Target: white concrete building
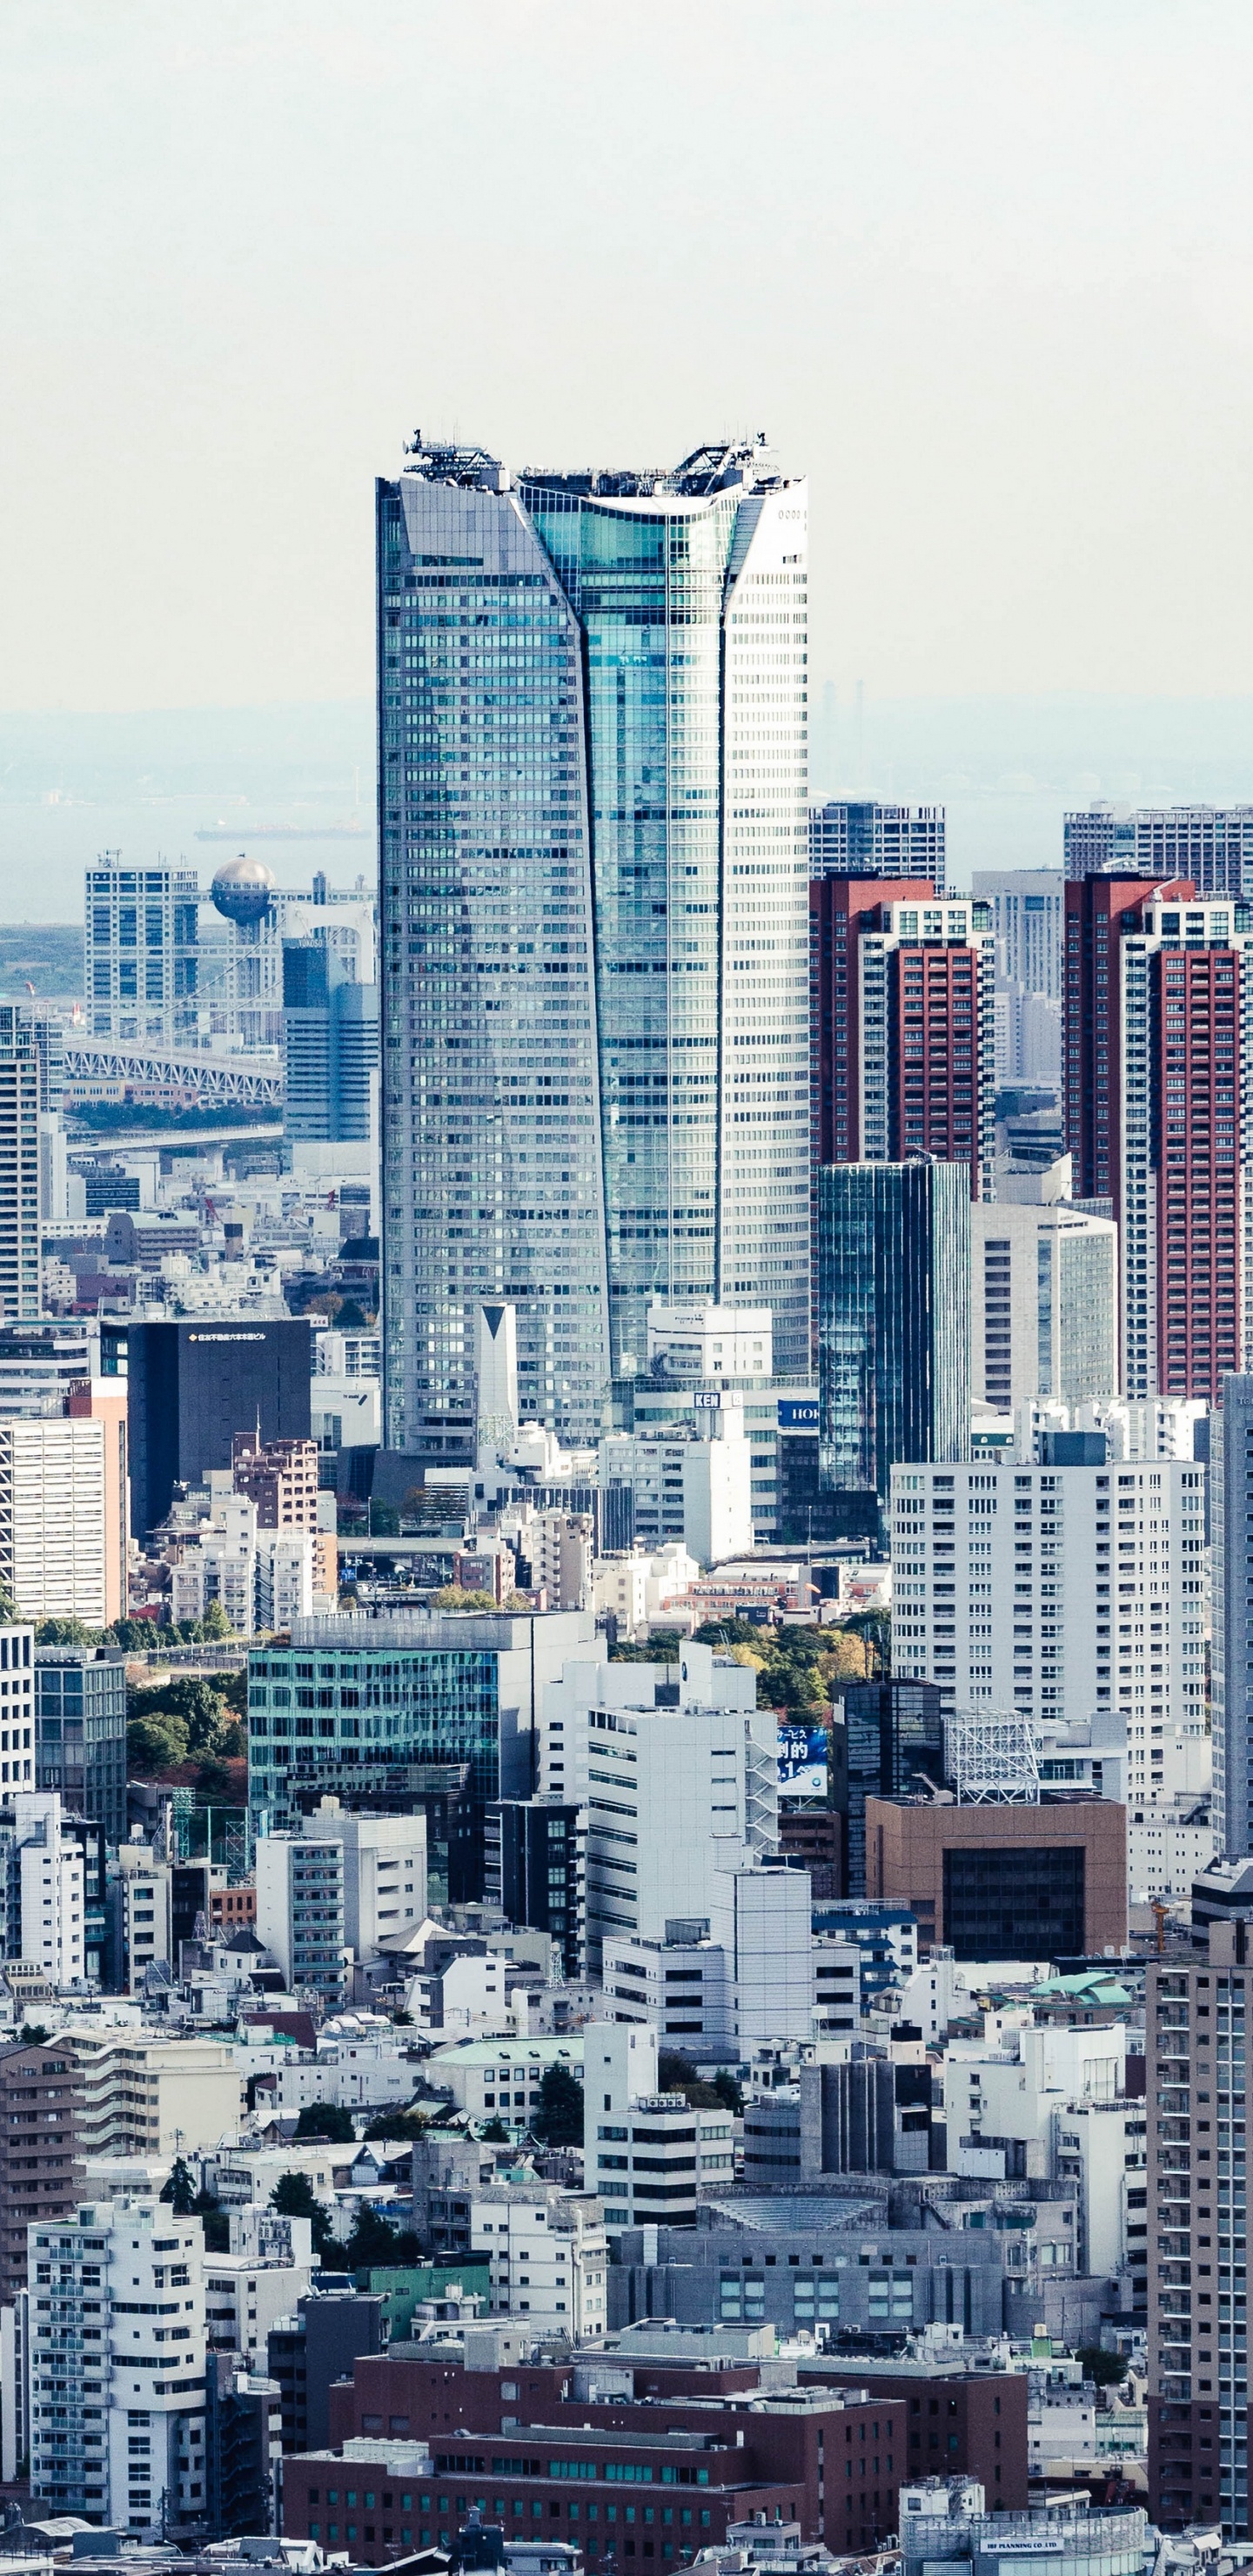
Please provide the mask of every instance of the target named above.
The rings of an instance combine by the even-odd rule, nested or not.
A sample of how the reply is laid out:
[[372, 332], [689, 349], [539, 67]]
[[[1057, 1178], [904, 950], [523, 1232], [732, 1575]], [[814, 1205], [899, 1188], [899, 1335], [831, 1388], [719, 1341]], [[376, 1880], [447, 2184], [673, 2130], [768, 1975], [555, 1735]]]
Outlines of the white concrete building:
[[84, 2157], [174, 2157], [208, 2148], [237, 2135], [243, 2114], [243, 2086], [235, 2054], [227, 2044], [197, 2036], [170, 2038], [139, 2030], [69, 2025], [59, 2034], [75, 2055], [81, 2074], [80, 2125]]
[[106, 1426], [101, 1420], [69, 1418], [0, 1421], [0, 1580], [26, 1620], [36, 1623], [48, 1618], [77, 1618], [98, 1629], [107, 1621]]
[[731, 2033], [737, 2055], [746, 2055], [759, 2046], [777, 2041], [808, 2040], [812, 2035], [816, 1994], [811, 1926], [811, 1879], [808, 1871], [786, 1867], [764, 1868], [759, 1861], [714, 1873], [710, 1934], [721, 1947], [727, 1963], [727, 1988], [734, 2015]]
[[145, 2538], [166, 2538], [201, 2521], [205, 2511], [204, 2392], [206, 2365], [202, 2228], [198, 2220], [179, 2219], [157, 2199], [83, 2203], [60, 2220], [34, 2224], [28, 2229], [31, 2300], [31, 2493], [42, 2502]]
[[971, 1210], [972, 1398], [1009, 1413], [1038, 1396], [1073, 1403], [1115, 1397], [1118, 1387], [1118, 1289], [1117, 1228], [1111, 1221], [1073, 1208], [1068, 1200], [1032, 1204], [976, 1203]]
[[669, 1304], [658, 1301], [648, 1310], [646, 1320], [648, 1371], [659, 1369], [668, 1379], [735, 1380], [769, 1378], [773, 1373], [773, 1316], [770, 1307], [742, 1308], [724, 1305]]
[[699, 1935], [702, 1927], [671, 1922], [668, 1938], [646, 1938], [638, 1934], [607, 1936], [603, 1944], [602, 1982], [606, 2008], [617, 2022], [649, 2025], [661, 2040], [685, 2054], [730, 2055], [733, 2006], [728, 1993], [728, 1961], [721, 1943]]
[[[206, 2339], [211, 2350], [233, 2350], [248, 2360], [250, 2367], [265, 2371], [269, 2328], [297, 2310], [299, 2298], [309, 2290], [312, 2275], [311, 2228], [309, 2220], [285, 2219], [274, 2212], [250, 2211], [232, 2213], [229, 2224], [233, 2247], [227, 2253], [204, 2253]], [[291, 2231], [298, 2231], [294, 2248]]]
[[39, 1967], [52, 1986], [62, 1987], [81, 1981], [85, 1976], [84, 1908], [84, 1857], [81, 1845], [64, 1831], [60, 1793], [21, 1790], [11, 1799], [19, 1898], [21, 1958]]
[[460, 2041], [434, 2050], [427, 2063], [426, 2074], [435, 2087], [448, 2090], [457, 2109], [477, 2120], [498, 2118], [507, 2126], [525, 2128], [540, 2105], [543, 2076], [549, 2067], [560, 2067], [579, 2079], [583, 2064], [583, 2040], [575, 2033], [565, 2037]]
[[1180, 1773], [1204, 1739], [1204, 1467], [1165, 1460], [1157, 1463], [1090, 1467], [963, 1466], [893, 1468], [891, 1486], [895, 1671], [935, 1681], [954, 1709], [1012, 1710], [1082, 1726], [1093, 1712], [1114, 1711], [1125, 1724], [1129, 1810], [1195, 1784]]
[[745, 1435], [744, 1403], [740, 1394], [716, 1390], [693, 1399], [699, 1436], [688, 1423], [672, 1427], [639, 1425], [634, 1432], [611, 1432], [600, 1441], [597, 1475], [603, 1495], [616, 1486], [631, 1492], [634, 1535], [650, 1546], [679, 1541], [702, 1568], [752, 1551], [752, 1448]]
[[308, 1831], [301, 1836], [263, 1835], [256, 1848], [257, 1936], [278, 1962], [290, 1991], [312, 1988], [329, 2002], [338, 2002], [345, 1988], [349, 1963], [345, 1929], [345, 1868], [343, 1839], [334, 1831]]
[[124, 1993], [139, 1994], [147, 1968], [164, 1961], [176, 1974], [179, 1963], [173, 1956], [172, 1870], [168, 1862], [156, 1859], [150, 1846], [131, 1842], [118, 1847], [117, 1875], [111, 1878], [108, 1893], [118, 1981]]
[[613, 1612], [622, 1635], [633, 1636], [651, 1622], [662, 1620], [670, 1603], [677, 1602], [700, 1577], [701, 1566], [680, 1540], [650, 1553], [639, 1552], [599, 1556], [593, 1563], [593, 1605], [598, 1616]]
[[1147, 2262], [1147, 2111], [1144, 2099], [1103, 2101], [1080, 2097], [1053, 2112], [1053, 2170], [1058, 2179], [1075, 2179], [1079, 2186], [1079, 2221], [1078, 2268], [1085, 2273], [1107, 2276]]
[[606, 2330], [608, 2249], [601, 2208], [597, 2195], [570, 2194], [537, 2182], [530, 2185], [482, 2185], [471, 2194], [470, 2243], [489, 2255], [491, 2270], [491, 2310], [493, 2315], [525, 2318], [538, 2331], [567, 2333], [575, 2343], [602, 2338]]
[[180, 1555], [171, 1568], [171, 1616], [179, 1620], [202, 1619], [217, 1602], [239, 1636], [290, 1629], [293, 1620], [314, 1615], [319, 1574], [318, 1536], [306, 1530], [258, 1528], [256, 1504], [246, 1496], [217, 1491], [213, 1496], [211, 1518], [180, 1543]]
[[422, 1923], [426, 1916], [426, 1814], [405, 1815], [371, 1814], [345, 1810], [334, 1796], [324, 1796], [310, 1814], [310, 1828], [320, 1836], [338, 1839], [343, 1851], [344, 1939], [358, 1961], [369, 1960], [410, 1926]]
[[733, 2125], [729, 2112], [691, 2109], [683, 2096], [658, 2093], [658, 2034], [649, 2024], [593, 2022], [584, 2031], [584, 2175], [586, 2187], [599, 2195], [607, 2233], [655, 2222], [671, 2226], [695, 2223], [698, 2184], [713, 2189], [733, 2181]]
[[676, 1667], [635, 1664], [572, 1665], [541, 1696], [540, 1794], [585, 1803], [588, 1811], [586, 1879], [589, 1954], [598, 1966], [605, 1935], [634, 1932], [662, 1940], [670, 1919], [710, 1920], [717, 1872], [777, 1846], [777, 1752], [774, 1714], [756, 1709], [756, 1673], [688, 1643], [677, 1667], [677, 1708], [669, 1703]]

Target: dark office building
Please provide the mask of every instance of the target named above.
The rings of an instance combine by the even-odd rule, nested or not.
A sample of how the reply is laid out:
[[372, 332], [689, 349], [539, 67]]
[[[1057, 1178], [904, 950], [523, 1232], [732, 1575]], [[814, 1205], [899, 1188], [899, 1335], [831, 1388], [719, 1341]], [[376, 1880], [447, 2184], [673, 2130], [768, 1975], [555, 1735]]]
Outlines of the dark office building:
[[133, 1535], [143, 1538], [167, 1516], [176, 1485], [196, 1483], [208, 1469], [231, 1467], [233, 1439], [238, 1432], [259, 1432], [263, 1444], [282, 1438], [310, 1439], [310, 1326], [303, 1320], [255, 1321], [241, 1317], [189, 1322], [148, 1322], [132, 1325], [129, 1336], [128, 1403]]
[[904, 1795], [921, 1787], [920, 1775], [942, 1787], [944, 1783], [943, 1700], [939, 1687], [919, 1680], [884, 1680], [848, 1687], [843, 1696], [844, 1738], [845, 1892], [850, 1896], [866, 1895], [866, 1797]]
[[575, 1977], [582, 1973], [585, 1941], [585, 1831], [578, 1806], [547, 1799], [496, 1802], [488, 1809], [486, 1831], [488, 1895], [495, 1894], [509, 1923], [545, 1931], [560, 1945], [565, 1975]]
[[281, 2456], [277, 2428], [280, 2404], [278, 2387], [271, 2379], [252, 2375], [235, 2352], [209, 2352], [206, 2382], [206, 2491], [208, 2538], [221, 2540], [269, 2532], [274, 2528], [277, 2468]]
[[324, 2449], [330, 2440], [330, 2390], [334, 2381], [352, 2376], [355, 2359], [382, 2351], [383, 2297], [345, 2290], [301, 2296], [296, 2321], [273, 2328], [268, 2336], [268, 2374], [280, 2389], [283, 2451], [287, 2453]]
[[127, 1714], [125, 1665], [79, 1648], [48, 1647], [35, 1649], [35, 1702], [38, 1788], [59, 1790], [66, 1809], [102, 1827], [104, 1841], [115, 1846], [126, 1838], [126, 1782]]
[[821, 1481], [831, 1493], [874, 1495], [885, 1524], [893, 1464], [961, 1460], [967, 1455], [970, 1420], [970, 1198], [967, 1166], [921, 1156], [904, 1162], [839, 1164], [820, 1167], [818, 1175], [818, 1323]]

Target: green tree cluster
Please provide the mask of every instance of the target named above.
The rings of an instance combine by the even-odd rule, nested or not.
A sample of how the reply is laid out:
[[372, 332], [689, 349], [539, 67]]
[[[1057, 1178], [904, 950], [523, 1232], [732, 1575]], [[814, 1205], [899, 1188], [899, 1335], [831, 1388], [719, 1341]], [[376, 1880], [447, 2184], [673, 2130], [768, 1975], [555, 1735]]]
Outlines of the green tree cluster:
[[350, 2112], [337, 2105], [319, 2101], [304, 2107], [299, 2114], [295, 2134], [296, 2141], [323, 2141], [356, 2146], [356, 2132]]
[[720, 2068], [709, 2081], [702, 2079], [693, 2065], [678, 2052], [659, 2051], [658, 2066], [658, 2090], [682, 2094], [692, 2108], [723, 2108], [740, 2117], [744, 2107], [742, 2089], [728, 2070]]
[[442, 1587], [431, 1595], [431, 1607], [451, 1611], [494, 1612], [497, 1607], [494, 1595], [482, 1589], [469, 1589], [455, 1583], [451, 1583]]
[[[128, 1761], [135, 1776], [145, 1777], [197, 1757], [210, 1766], [243, 1755], [247, 1745], [239, 1713], [214, 1679], [196, 1675], [176, 1675], [158, 1686], [135, 1685], [128, 1690]], [[224, 1786], [228, 1776], [223, 1772], [219, 1777]]]

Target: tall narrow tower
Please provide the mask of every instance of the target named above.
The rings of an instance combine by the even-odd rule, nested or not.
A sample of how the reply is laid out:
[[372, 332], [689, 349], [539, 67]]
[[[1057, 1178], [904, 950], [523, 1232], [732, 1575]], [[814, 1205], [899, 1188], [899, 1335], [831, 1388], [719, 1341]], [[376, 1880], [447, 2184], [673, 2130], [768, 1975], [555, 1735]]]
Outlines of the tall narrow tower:
[[521, 473], [475, 450], [415, 444], [400, 477], [377, 490], [387, 1440], [437, 1458], [471, 1456], [475, 1307], [504, 1297], [518, 1308], [519, 1412], [579, 1441], [596, 1436], [609, 1379], [644, 1363], [649, 1303], [686, 1299], [771, 1306], [778, 1368], [804, 1373], [808, 1360], [806, 485], [780, 476], [762, 445], [701, 448], [672, 472]]

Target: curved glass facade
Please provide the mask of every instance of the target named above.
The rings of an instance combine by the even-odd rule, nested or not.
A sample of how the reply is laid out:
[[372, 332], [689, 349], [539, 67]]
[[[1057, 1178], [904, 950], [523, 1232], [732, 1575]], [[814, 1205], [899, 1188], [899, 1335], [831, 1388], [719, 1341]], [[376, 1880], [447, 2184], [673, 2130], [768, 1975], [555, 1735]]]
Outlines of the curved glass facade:
[[509, 475], [477, 451], [423, 451], [396, 484], [379, 485], [379, 623], [385, 1167], [384, 1308], [389, 1443], [433, 1456], [465, 1454], [472, 1421], [473, 1307], [487, 1295], [517, 1303], [519, 1410], [577, 1441], [598, 1436], [610, 1378], [645, 1362], [647, 1307], [658, 1297], [771, 1305], [777, 1369], [808, 1374], [808, 1093], [805, 491], [768, 471], [758, 450], [703, 453], [669, 476]]

